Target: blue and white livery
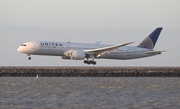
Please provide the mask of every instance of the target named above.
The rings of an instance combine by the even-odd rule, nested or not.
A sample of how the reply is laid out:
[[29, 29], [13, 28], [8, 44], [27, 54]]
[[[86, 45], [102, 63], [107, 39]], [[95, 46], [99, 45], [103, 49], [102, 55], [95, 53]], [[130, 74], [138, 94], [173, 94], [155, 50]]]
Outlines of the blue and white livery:
[[160, 54], [165, 51], [157, 51], [153, 50], [160, 34], [162, 29], [162, 27], [158, 27], [160, 28], [157, 28], [147, 37], [137, 46], [126, 46], [134, 42], [124, 43], [125, 44], [112, 45], [100, 44], [100, 42], [98, 42], [94, 44], [81, 43], [65, 42], [61, 42], [41, 41], [32, 41], [24, 43], [17, 49], [17, 51], [28, 55], [29, 56], [28, 59], [31, 60], [31, 55], [42, 55], [55, 56], [59, 56], [63, 59], [82, 60], [84, 60], [84, 63], [87, 64], [91, 64], [95, 65], [96, 63], [97, 62], [93, 60], [96, 59], [102, 59], [100, 58], [107, 59], [114, 59], [123, 60], [140, 58], [152, 56]]

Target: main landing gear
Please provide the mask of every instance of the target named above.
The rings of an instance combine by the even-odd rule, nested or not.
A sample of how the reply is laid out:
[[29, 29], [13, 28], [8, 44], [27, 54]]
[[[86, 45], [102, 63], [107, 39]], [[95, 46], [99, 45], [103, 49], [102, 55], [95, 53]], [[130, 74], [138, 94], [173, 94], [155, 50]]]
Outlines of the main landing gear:
[[90, 65], [91, 64], [96, 65], [96, 61], [90, 60], [84, 60], [84, 63]]

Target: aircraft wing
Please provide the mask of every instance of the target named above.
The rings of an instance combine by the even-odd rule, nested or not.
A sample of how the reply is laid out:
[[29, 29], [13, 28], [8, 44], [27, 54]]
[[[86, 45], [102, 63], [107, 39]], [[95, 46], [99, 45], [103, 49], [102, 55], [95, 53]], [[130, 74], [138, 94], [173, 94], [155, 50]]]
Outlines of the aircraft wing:
[[133, 43], [135, 42], [130, 42], [128, 43], [120, 44], [112, 46], [110, 46], [101, 48], [86, 50], [84, 50], [85, 53], [89, 55], [95, 55], [93, 56], [98, 57], [102, 54], [104, 54], [109, 53], [109, 52], [114, 50], [115, 52], [116, 48], [117, 50], [119, 46], [120, 47], [128, 45]]
[[162, 52], [166, 52], [168, 50], [160, 50], [154, 51], [155, 50], [146, 52], [146, 54], [155, 54], [156, 53], [161, 54]]

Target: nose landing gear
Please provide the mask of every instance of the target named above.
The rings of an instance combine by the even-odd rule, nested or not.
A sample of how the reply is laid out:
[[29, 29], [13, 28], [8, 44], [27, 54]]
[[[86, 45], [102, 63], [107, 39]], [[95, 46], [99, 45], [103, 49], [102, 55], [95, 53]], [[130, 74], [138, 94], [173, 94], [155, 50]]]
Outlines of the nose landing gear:
[[28, 60], [31, 60], [31, 57], [28, 57]]
[[31, 57], [28, 53], [28, 60], [31, 60]]

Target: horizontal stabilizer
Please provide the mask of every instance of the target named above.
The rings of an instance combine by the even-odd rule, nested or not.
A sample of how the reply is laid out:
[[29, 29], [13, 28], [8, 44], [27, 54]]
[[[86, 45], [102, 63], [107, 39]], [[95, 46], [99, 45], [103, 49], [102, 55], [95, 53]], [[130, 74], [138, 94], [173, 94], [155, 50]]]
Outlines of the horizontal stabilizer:
[[166, 52], [168, 50], [158, 50], [156, 51], [149, 51], [145, 53], [148, 54], [157, 54], [155, 53], [160, 54], [163, 52]]

